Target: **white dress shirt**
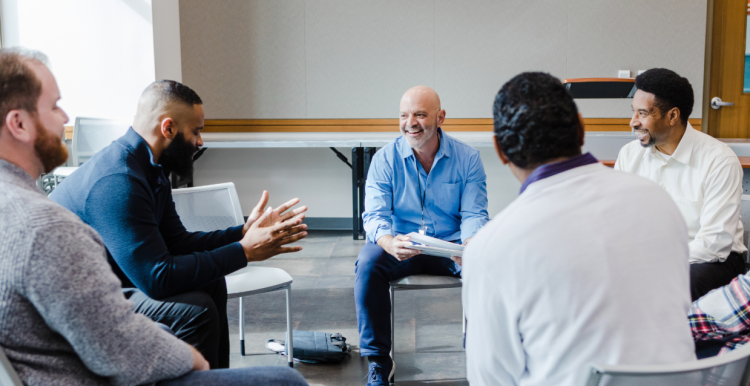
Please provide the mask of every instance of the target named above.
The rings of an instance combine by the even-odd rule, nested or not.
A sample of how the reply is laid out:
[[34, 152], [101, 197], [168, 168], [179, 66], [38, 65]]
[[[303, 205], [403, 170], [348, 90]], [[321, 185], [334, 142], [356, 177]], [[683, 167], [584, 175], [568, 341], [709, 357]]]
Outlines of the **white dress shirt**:
[[737, 156], [727, 145], [708, 135], [694, 129], [688, 124], [687, 129], [674, 153], [670, 157], [656, 150], [655, 145], [644, 149], [637, 139], [623, 147], [619, 153], [614, 169], [636, 174], [654, 181], [667, 191], [674, 200], [688, 225], [688, 231], [691, 263], [724, 262], [731, 251], [742, 253], [748, 250], [743, 243], [743, 227], [739, 216], [741, 201], [743, 172]]
[[693, 341], [686, 318], [690, 305], [688, 250], [685, 222], [671, 198], [655, 184], [643, 178], [612, 170], [597, 163], [571, 169], [532, 183], [521, 195], [478, 232], [469, 244], [463, 258], [463, 302], [468, 323], [466, 340], [467, 376], [471, 385], [579, 385], [589, 363], [608, 364], [658, 364], [683, 362], [695, 359]]

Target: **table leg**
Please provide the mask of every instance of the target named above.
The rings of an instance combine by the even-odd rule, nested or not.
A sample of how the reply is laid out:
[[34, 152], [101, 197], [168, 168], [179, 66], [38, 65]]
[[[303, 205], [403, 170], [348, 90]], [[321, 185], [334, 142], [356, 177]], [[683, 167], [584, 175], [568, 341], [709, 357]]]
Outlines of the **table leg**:
[[352, 168], [352, 188], [353, 220], [353, 239], [358, 241], [359, 237], [359, 188], [359, 171], [360, 159], [359, 155], [361, 148], [357, 147], [353, 147], [352, 150], [351, 162]]

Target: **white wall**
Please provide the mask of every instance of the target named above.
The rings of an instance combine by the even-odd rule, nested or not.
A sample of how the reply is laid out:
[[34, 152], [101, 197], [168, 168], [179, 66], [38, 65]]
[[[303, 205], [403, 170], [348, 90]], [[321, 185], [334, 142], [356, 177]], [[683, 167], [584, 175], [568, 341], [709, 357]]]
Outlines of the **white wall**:
[[154, 66], [151, 0], [2, 0], [3, 47], [19, 45], [44, 52], [49, 58], [62, 95], [60, 106], [70, 115], [72, 125], [76, 116], [111, 118], [131, 120], [135, 113], [137, 100], [144, 88], [154, 80]]
[[[181, 39], [183, 80], [204, 97], [207, 118], [395, 118], [399, 98], [405, 90], [419, 83], [434, 87], [441, 96], [450, 118], [490, 118], [492, 99], [501, 85], [521, 71], [544, 71], [561, 78], [616, 77], [619, 70], [636, 71], [665, 66], [688, 78], [694, 86], [696, 102], [692, 118], [701, 118], [707, 4], [705, 0], [408, 0], [226, 0], [220, 1], [180, 0], [180, 7]], [[630, 117], [629, 99], [611, 100], [580, 100], [579, 107], [586, 118]]]
[[[617, 76], [617, 70], [637, 71], [654, 67], [668, 67], [687, 77], [693, 83], [696, 99], [693, 119], [701, 116], [706, 16], [706, 0], [545, 0], [410, 0], [355, 1], [347, 0], [226, 0], [219, 2], [200, 0], [179, 0], [180, 39], [171, 44], [180, 44], [183, 80], [203, 97], [208, 119], [317, 118], [396, 118], [399, 97], [407, 88], [420, 83], [434, 87], [440, 94], [449, 118], [490, 118], [493, 96], [504, 82], [521, 71], [545, 71], [561, 78]], [[246, 212], [253, 206], [260, 191], [267, 188], [278, 201], [298, 195], [310, 208], [309, 217], [351, 217], [350, 171], [328, 149], [288, 150], [210, 150], [196, 163], [196, 184], [235, 181]], [[489, 211], [493, 216], [517, 196], [519, 184], [500, 163], [492, 149], [480, 149], [488, 177]], [[578, 100], [579, 108], [585, 117], [630, 117], [630, 100], [616, 100]], [[348, 156], [351, 149], [339, 149]]]

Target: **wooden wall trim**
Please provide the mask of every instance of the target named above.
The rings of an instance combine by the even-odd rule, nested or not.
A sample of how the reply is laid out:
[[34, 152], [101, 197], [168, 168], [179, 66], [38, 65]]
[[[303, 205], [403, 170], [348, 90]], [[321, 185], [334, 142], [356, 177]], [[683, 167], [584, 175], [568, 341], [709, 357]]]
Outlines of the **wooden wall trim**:
[[[390, 132], [398, 130], [398, 119], [207, 119], [202, 132]], [[493, 131], [493, 120], [488, 118], [469, 118], [455, 119], [446, 119], [442, 127], [447, 131]], [[630, 131], [629, 118], [584, 118], [584, 122], [586, 131]], [[702, 119], [689, 119], [694, 128], [700, 130]]]

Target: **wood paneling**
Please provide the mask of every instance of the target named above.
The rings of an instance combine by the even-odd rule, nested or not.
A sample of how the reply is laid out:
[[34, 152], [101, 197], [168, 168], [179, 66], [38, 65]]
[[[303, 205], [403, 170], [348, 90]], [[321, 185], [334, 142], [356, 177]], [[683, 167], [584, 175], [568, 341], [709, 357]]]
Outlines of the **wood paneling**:
[[[398, 130], [399, 119], [275, 119], [271, 120], [257, 119], [205, 120], [204, 132], [389, 132]], [[493, 131], [493, 119], [467, 118], [465, 119], [446, 119], [442, 127], [445, 131]], [[630, 131], [628, 118], [585, 118], [584, 122], [586, 131]], [[692, 126], [700, 131], [701, 125], [701, 119], [690, 119]]]
[[704, 103], [709, 103], [712, 98], [718, 96], [725, 102], [734, 102], [735, 106], [725, 107], [718, 110], [707, 108], [708, 132], [712, 136], [719, 138], [750, 138], [750, 94], [743, 93], [743, 85], [745, 64], [745, 47], [747, 16], [747, 0], [713, 0], [711, 42], [709, 93], [704, 97]]
[[[746, 169], [750, 168], [750, 157], [740, 156], [738, 158], [742, 167]], [[613, 167], [616, 161], [617, 160], [600, 160], [600, 162], [606, 166], [611, 167]]]
[[74, 126], [65, 126], [65, 133], [64, 135], [66, 140], [72, 140], [74, 128]]

